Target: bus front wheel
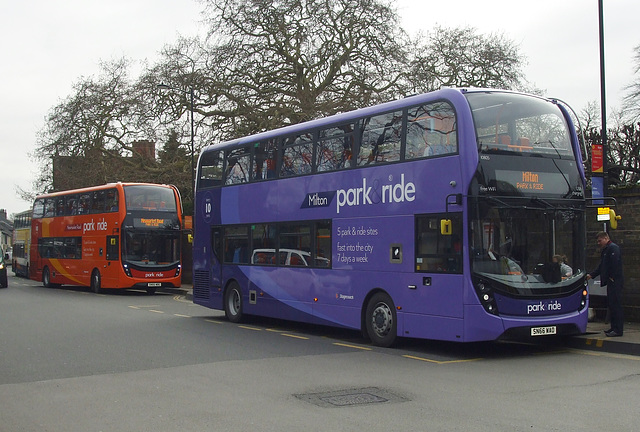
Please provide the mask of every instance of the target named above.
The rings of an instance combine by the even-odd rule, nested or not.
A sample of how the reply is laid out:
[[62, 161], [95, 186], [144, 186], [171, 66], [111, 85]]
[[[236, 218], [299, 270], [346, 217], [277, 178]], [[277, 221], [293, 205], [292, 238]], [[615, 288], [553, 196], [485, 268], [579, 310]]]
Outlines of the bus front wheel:
[[240, 287], [237, 282], [232, 282], [228, 288], [225, 293], [224, 306], [225, 315], [228, 320], [234, 323], [237, 323], [241, 321], [243, 317], [242, 306], [242, 296]]
[[91, 289], [94, 293], [99, 294], [101, 291], [101, 277], [100, 273], [97, 269], [93, 271], [91, 278], [91, 286], [90, 284]]
[[389, 347], [395, 342], [397, 335], [397, 317], [395, 307], [390, 296], [382, 291], [374, 295], [367, 304], [365, 316], [365, 325], [366, 333], [374, 345], [384, 347]]

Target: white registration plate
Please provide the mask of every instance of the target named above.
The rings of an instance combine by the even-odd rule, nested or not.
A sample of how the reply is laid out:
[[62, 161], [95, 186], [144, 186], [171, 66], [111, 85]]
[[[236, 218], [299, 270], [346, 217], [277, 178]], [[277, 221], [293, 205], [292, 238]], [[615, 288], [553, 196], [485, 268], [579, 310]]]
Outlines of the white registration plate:
[[556, 334], [556, 326], [548, 326], [546, 327], [535, 327], [531, 328], [531, 336], [552, 335]]
[[162, 284], [161, 283], [153, 282], [149, 282], [148, 285], [148, 287], [161, 287]]

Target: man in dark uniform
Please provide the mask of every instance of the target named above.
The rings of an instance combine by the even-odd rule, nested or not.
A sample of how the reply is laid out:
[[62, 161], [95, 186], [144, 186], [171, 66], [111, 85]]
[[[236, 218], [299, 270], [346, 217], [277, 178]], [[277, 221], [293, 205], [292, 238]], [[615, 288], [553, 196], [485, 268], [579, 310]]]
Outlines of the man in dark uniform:
[[598, 268], [586, 276], [587, 280], [600, 276], [601, 286], [606, 286], [607, 290], [608, 306], [610, 311], [611, 321], [611, 329], [605, 331], [605, 335], [609, 337], [617, 337], [623, 335], [623, 310], [621, 301], [623, 285], [623, 272], [621, 254], [619, 246], [611, 241], [607, 232], [599, 232], [597, 235], [597, 243], [601, 250], [601, 260]]

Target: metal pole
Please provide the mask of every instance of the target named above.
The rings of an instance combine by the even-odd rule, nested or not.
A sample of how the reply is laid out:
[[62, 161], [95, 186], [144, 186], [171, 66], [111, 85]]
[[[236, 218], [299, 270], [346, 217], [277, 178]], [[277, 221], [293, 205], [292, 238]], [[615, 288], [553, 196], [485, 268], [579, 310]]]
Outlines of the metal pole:
[[194, 153], [194, 90], [193, 85], [190, 89], [190, 97], [191, 119], [191, 178], [192, 196], [192, 200], [195, 205], [195, 176]]
[[605, 79], [605, 66], [604, 43], [604, 27], [603, 4], [603, 0], [598, 0], [599, 14], [599, 34], [600, 56], [600, 71], [601, 103], [602, 138], [603, 178], [603, 195], [605, 198], [608, 194], [608, 178], [607, 155], [607, 137], [606, 114], [606, 102]]

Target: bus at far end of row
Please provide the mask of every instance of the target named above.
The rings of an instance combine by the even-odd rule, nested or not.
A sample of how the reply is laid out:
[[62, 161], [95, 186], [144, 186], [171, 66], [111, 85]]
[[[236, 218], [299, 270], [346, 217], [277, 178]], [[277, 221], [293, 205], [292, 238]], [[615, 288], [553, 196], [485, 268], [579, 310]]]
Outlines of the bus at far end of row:
[[31, 237], [31, 228], [32, 210], [26, 210], [15, 215], [13, 221], [14, 227], [12, 237], [12, 259], [11, 257], [12, 270], [15, 275], [25, 277], [29, 277], [29, 257]]
[[585, 174], [575, 129], [566, 108], [555, 100], [508, 91], [480, 89], [445, 89], [211, 145], [199, 156], [195, 210], [194, 275], [194, 303], [223, 311], [232, 322], [254, 315], [360, 330], [377, 346], [390, 346], [399, 337], [468, 342], [585, 333], [589, 301], [585, 278]]
[[29, 277], [34, 280], [41, 281], [45, 287], [64, 285], [87, 286], [97, 293], [104, 289], [142, 289], [152, 294], [160, 287], [181, 287], [181, 246], [182, 206], [179, 192], [174, 186], [138, 183], [114, 183], [99, 186], [41, 195], [36, 198], [32, 211]]

